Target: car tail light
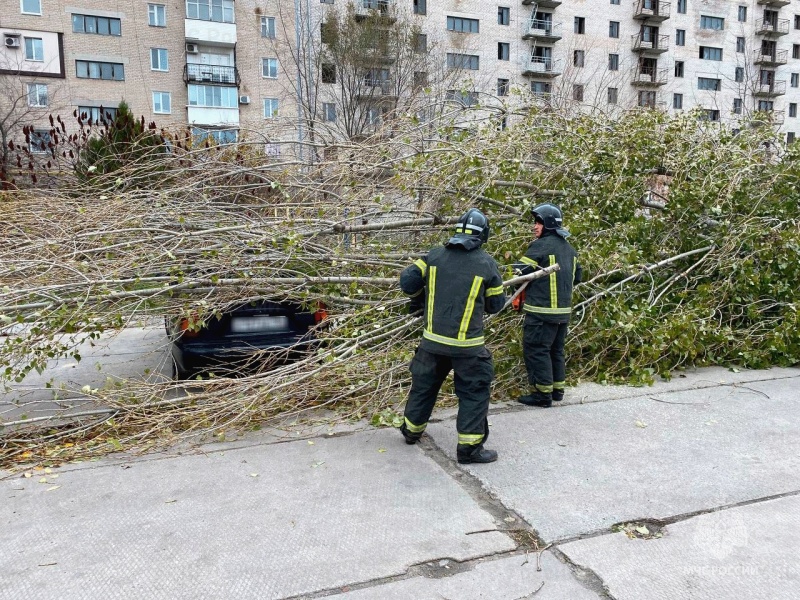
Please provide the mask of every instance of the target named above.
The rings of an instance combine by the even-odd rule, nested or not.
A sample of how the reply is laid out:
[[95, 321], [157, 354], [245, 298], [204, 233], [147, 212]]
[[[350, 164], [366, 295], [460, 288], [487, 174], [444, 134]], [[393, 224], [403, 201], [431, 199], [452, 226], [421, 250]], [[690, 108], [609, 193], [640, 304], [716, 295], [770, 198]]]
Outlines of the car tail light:
[[182, 318], [179, 324], [179, 329], [184, 337], [196, 337], [198, 334], [198, 331], [189, 329], [189, 319], [185, 318]]
[[318, 310], [314, 313], [315, 323], [320, 323], [328, 317], [327, 309], [326, 311], [327, 307], [324, 303], [320, 302], [318, 304]]

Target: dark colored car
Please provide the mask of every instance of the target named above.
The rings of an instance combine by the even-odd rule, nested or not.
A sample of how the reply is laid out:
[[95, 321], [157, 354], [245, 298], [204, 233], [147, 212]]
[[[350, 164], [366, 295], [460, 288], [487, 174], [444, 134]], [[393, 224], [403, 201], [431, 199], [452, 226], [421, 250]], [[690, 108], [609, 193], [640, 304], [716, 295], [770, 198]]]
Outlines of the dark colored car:
[[[221, 318], [211, 317], [203, 327], [195, 331], [190, 326], [188, 319], [167, 319], [166, 325], [168, 334], [173, 341], [172, 346], [173, 375], [179, 379], [186, 379], [195, 375], [213, 372], [218, 375], [229, 375], [243, 368], [250, 370], [272, 363], [278, 364], [301, 356], [316, 344], [315, 327], [327, 317], [325, 306], [320, 304], [318, 310], [313, 312], [297, 303], [281, 301], [262, 300], [241, 305], [222, 314]], [[265, 350], [269, 352], [258, 356], [258, 361], [253, 361], [254, 354]]]

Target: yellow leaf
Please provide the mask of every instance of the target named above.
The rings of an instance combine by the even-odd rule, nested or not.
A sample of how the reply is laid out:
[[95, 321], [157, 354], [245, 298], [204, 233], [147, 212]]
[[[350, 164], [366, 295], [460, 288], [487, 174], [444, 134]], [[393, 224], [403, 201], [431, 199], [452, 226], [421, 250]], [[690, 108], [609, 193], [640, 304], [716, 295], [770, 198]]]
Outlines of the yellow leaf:
[[33, 456], [33, 453], [30, 451], [26, 451], [22, 453], [21, 457], [24, 458], [29, 458]]
[[43, 477], [39, 479], [39, 483], [47, 483], [48, 481], [46, 477]]
[[259, 474], [257, 473], [250, 473], [250, 476], [254, 478], [259, 476]]
[[637, 427], [642, 428], [646, 428], [647, 426], [647, 424], [640, 420], [636, 420], [635, 423]]
[[46, 490], [47, 492], [55, 490], [60, 488], [62, 486], [58, 485], [56, 485], [51, 487]]
[[64, 446], [65, 448], [69, 448], [74, 446], [74, 443], [65, 443]]
[[385, 453], [387, 450], [384, 448], [379, 448], [378, 451], [380, 453]]
[[308, 445], [313, 445], [315, 444], [314, 441], [309, 440], [307, 441]]
[[22, 475], [26, 478], [30, 478], [32, 477], [32, 473], [28, 472], [27, 472]]
[[44, 471], [47, 475], [48, 474], [52, 473], [52, 469], [48, 467], [49, 468], [45, 468]]

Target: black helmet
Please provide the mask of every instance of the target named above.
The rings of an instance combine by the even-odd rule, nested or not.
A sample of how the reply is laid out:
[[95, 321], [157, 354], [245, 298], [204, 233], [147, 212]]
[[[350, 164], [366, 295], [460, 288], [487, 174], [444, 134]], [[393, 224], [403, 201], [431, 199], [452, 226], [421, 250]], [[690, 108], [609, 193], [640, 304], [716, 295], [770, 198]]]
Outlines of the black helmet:
[[460, 218], [456, 226], [455, 234], [447, 243], [449, 246], [455, 244], [465, 246], [475, 247], [475, 242], [479, 242], [477, 245], [484, 243], [488, 240], [490, 231], [489, 223], [487, 217], [479, 210], [475, 208], [471, 208]]
[[532, 209], [531, 213], [535, 220], [541, 221], [545, 230], [552, 230], [559, 235], [564, 238], [570, 235], [568, 231], [562, 228], [563, 219], [561, 211], [557, 206], [547, 203], [536, 206]]

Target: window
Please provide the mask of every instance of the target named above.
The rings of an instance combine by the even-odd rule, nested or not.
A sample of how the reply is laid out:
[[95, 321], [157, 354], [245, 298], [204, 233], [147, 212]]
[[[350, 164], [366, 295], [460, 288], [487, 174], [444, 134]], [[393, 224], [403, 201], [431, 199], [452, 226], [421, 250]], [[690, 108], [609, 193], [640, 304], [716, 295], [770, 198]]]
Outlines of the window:
[[620, 5], [620, 0], [610, 0], [610, 4], [615, 5]]
[[787, 142], [785, 143], [789, 144], [794, 143], [795, 139], [795, 133], [793, 132], [787, 132]]
[[510, 44], [508, 43], [498, 42], [498, 60], [506, 61], [510, 61]]
[[235, 87], [225, 87], [213, 85], [188, 84], [188, 97], [190, 106], [218, 107], [219, 108], [238, 108], [238, 89]]
[[792, 73], [790, 77], [790, 83], [791, 87], [796, 88], [798, 87], [798, 80], [800, 77], [797, 73]]
[[704, 46], [700, 46], [699, 51], [699, 58], [706, 60], [722, 61], [722, 48], [717, 48]]
[[580, 84], [574, 84], [573, 86], [572, 99], [576, 101], [582, 102], [584, 99], [584, 86]]
[[617, 104], [618, 100], [618, 88], [609, 87], [607, 91], [607, 100], [608, 104]]
[[740, 83], [744, 81], [744, 68], [742, 67], [736, 67], [735, 70], [735, 82], [739, 82]]
[[497, 79], [497, 95], [501, 97], [508, 96], [510, 83], [508, 79]]
[[676, 36], [675, 40], [676, 46], [685, 46], [685, 30], [681, 29], [676, 29]]
[[740, 98], [734, 98], [733, 103], [733, 113], [736, 114], [742, 114], [742, 99]]
[[278, 75], [278, 62], [277, 58], [262, 58], [262, 77], [267, 78], [273, 79], [277, 79]]
[[275, 30], [275, 17], [269, 17], [261, 16], [261, 37], [264, 38], [275, 39], [276, 35]]
[[745, 38], [743, 37], [737, 37], [736, 40], [736, 52], [739, 53], [744, 53], [745, 51]]
[[334, 0], [320, 0], [320, 3], [324, 4], [328, 4], [332, 5], [334, 4]]
[[234, 23], [234, 5], [233, 0], [186, 0], [186, 13], [188, 19], [194, 19], [218, 22]]
[[620, 32], [620, 23], [615, 21], [609, 21], [609, 38], [619, 38]]
[[165, 6], [161, 4], [148, 4], [148, 22], [149, 26], [160, 27], [166, 27]]
[[573, 53], [573, 65], [576, 67], [583, 67], [585, 60], [585, 52], [582, 50], [575, 50]]
[[713, 17], [709, 16], [701, 15], [700, 22], [700, 29], [723, 30], [724, 28], [724, 19], [719, 17]]
[[159, 114], [171, 114], [171, 94], [168, 92], [163, 92], [155, 91], [152, 93], [153, 103], [153, 112]]
[[388, 69], [382, 68], [375, 68], [366, 70], [364, 77], [364, 85], [376, 87], [388, 85], [390, 76]]
[[795, 59], [800, 59], [800, 44], [793, 44], [792, 49], [792, 58]]
[[747, 6], [738, 6], [738, 21], [741, 22], [745, 22], [747, 19]]
[[335, 64], [327, 63], [323, 63], [321, 67], [321, 77], [322, 83], [336, 83], [336, 68]]
[[237, 142], [237, 130], [233, 129], [205, 129], [198, 127], [192, 127], [192, 135], [196, 144], [204, 143], [208, 138], [212, 138], [216, 144], [225, 144]]
[[78, 111], [79, 117], [83, 120], [91, 119], [92, 123], [109, 122], [115, 119], [117, 108], [78, 106]]
[[420, 15], [427, 15], [426, 6], [426, 0], [413, 0], [413, 13]]
[[686, 14], [687, 10], [687, 0], [678, 0], [677, 3], [677, 12], [680, 14]]
[[48, 101], [47, 85], [43, 84], [34, 83], [32, 84], [27, 84], [28, 106], [33, 107], [47, 107]]
[[37, 154], [44, 154], [48, 152], [48, 147], [51, 141], [50, 130], [34, 130], [29, 137], [29, 152]]
[[447, 90], [445, 96], [446, 100], [456, 102], [466, 107], [478, 104], [478, 97], [476, 92], [472, 91], [465, 92], [454, 90]]
[[447, 16], [447, 29], [450, 31], [465, 33], [479, 33], [479, 20], [459, 17]]
[[790, 103], [789, 105], [788, 116], [793, 118], [797, 116], [797, 103]]
[[25, 59], [29, 61], [44, 61], [43, 42], [42, 38], [29, 38], [24, 38], [25, 48]]
[[21, 12], [24, 14], [30, 14], [41, 15], [41, 0], [21, 0]]
[[78, 33], [95, 34], [109, 36], [121, 36], [121, 20], [116, 18], [101, 17], [90, 15], [72, 14], [72, 28], [73, 32]]
[[684, 61], [676, 61], [675, 64], [674, 71], [674, 75], [676, 78], [680, 78], [684, 77]]
[[168, 53], [166, 49], [160, 48], [151, 48], [150, 52], [151, 64], [151, 70], [162, 71], [168, 71]]
[[506, 26], [510, 24], [510, 8], [506, 7], [498, 7], [498, 24]]
[[454, 53], [447, 53], [447, 66], [450, 68], [456, 69], [479, 70], [479, 57], [476, 55], [470, 55]]
[[794, 18], [794, 29], [800, 29], [800, 15], [795, 15]]
[[721, 79], [698, 77], [698, 89], [702, 90], [721, 91]]
[[609, 54], [608, 69], [611, 71], [619, 71], [619, 54]]
[[674, 93], [673, 96], [673, 109], [680, 110], [684, 109], [683, 108], [683, 94], [678, 93]]
[[758, 102], [758, 106], [757, 110], [765, 112], [772, 112], [774, 109], [774, 103], [775, 102], [771, 101], [762, 100]]
[[574, 17], [574, 33], [579, 34], [585, 34], [585, 18], [581, 17]]
[[643, 107], [655, 108], [656, 105], [657, 95], [655, 91], [639, 91], [638, 96], [638, 106]]
[[124, 65], [119, 63], [110, 63], [104, 62], [76, 60], [76, 77], [81, 78], [112, 80], [122, 81], [125, 79], [124, 74]]
[[539, 97], [548, 96], [551, 92], [551, 84], [546, 82], [542, 82], [532, 81], [531, 84], [531, 91], [533, 95]]
[[424, 88], [428, 86], [428, 73], [424, 71], [418, 71], [414, 72], [413, 81], [414, 88], [418, 89], [420, 88]]
[[710, 109], [705, 111], [705, 112], [701, 118], [704, 120], [719, 122], [720, 118], [720, 110]]
[[323, 103], [322, 107], [323, 109], [323, 120], [329, 122], [336, 122], [336, 107], [335, 103]]
[[414, 40], [414, 51], [417, 53], [427, 53], [427, 34], [416, 33]]

